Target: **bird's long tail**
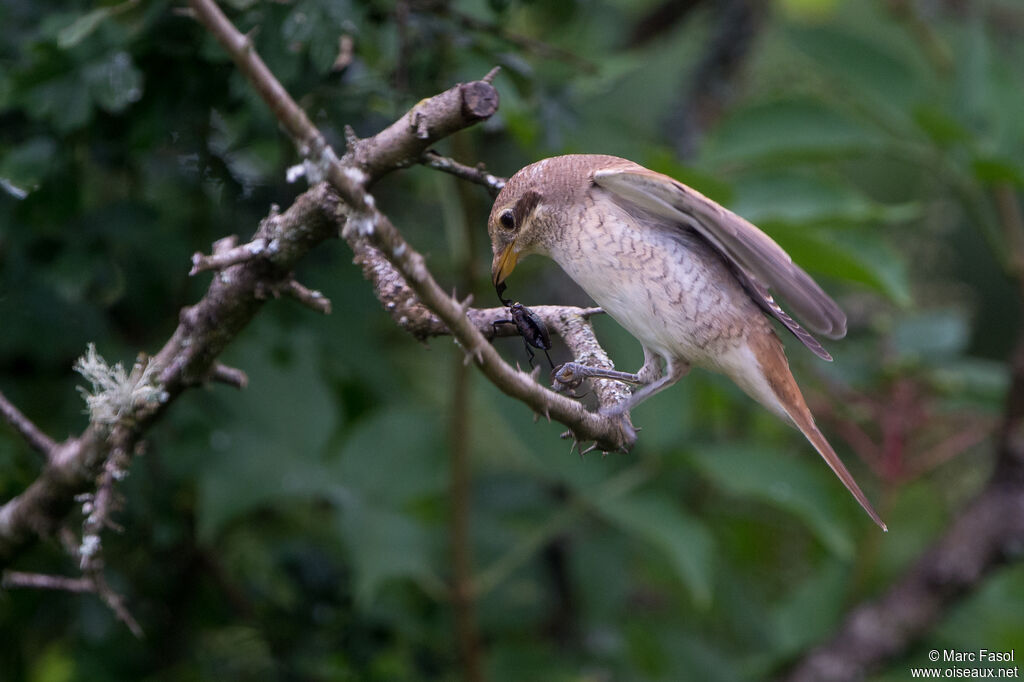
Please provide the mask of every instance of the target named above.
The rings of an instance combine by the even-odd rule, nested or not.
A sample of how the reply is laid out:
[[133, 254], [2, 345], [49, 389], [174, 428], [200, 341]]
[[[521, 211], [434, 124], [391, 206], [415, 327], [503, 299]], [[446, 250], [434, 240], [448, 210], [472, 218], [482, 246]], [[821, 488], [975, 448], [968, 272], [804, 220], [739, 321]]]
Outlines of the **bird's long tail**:
[[881, 519], [855, 480], [816, 425], [809, 409], [790, 370], [781, 343], [773, 335], [762, 343], [752, 347], [774, 396], [778, 402], [777, 406], [768, 406], [779, 408], [805, 436], [852, 495], [871, 518], [883, 531], [887, 531], [887, 526]]

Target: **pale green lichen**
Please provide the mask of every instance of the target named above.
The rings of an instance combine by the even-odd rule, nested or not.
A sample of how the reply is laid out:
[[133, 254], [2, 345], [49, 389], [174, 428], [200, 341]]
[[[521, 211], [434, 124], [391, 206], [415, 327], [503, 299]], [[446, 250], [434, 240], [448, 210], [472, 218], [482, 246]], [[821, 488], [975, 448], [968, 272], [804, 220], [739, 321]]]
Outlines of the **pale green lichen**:
[[87, 347], [87, 352], [75, 362], [73, 369], [84, 377], [91, 385], [91, 390], [80, 386], [78, 389], [86, 402], [91, 421], [97, 424], [112, 426], [131, 414], [136, 407], [152, 402], [159, 402], [165, 399], [166, 392], [154, 382], [155, 369], [151, 364], [143, 368], [138, 367], [131, 377], [120, 363], [110, 366], [96, 351], [95, 345], [91, 343]]

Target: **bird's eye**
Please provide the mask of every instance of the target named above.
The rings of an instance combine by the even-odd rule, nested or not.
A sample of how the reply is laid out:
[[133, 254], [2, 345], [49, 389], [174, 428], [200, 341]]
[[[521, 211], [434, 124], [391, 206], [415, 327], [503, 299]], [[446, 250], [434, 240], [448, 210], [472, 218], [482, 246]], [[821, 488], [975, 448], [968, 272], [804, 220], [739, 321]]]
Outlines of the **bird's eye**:
[[499, 220], [501, 226], [507, 230], [511, 230], [515, 228], [515, 218], [512, 210], [506, 210], [500, 215]]

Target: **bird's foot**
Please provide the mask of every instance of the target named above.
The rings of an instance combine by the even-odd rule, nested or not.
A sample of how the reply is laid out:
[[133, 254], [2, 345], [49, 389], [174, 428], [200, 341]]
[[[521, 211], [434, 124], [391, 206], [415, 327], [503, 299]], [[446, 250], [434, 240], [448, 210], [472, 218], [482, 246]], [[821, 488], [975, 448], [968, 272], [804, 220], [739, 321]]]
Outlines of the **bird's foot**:
[[638, 384], [643, 383], [638, 375], [605, 368], [589, 366], [574, 362], [567, 362], [555, 367], [552, 371], [550, 376], [554, 390], [561, 392], [566, 389], [574, 389], [579, 387], [586, 378], [598, 378], [609, 379], [626, 383]]

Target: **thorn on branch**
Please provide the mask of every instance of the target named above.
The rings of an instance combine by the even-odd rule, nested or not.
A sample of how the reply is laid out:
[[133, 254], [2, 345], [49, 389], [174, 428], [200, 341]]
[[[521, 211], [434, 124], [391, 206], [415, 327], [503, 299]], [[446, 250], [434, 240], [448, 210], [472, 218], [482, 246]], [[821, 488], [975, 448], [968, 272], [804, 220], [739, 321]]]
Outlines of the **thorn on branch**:
[[293, 278], [284, 284], [282, 291], [302, 304], [317, 312], [327, 315], [331, 313], [332, 309], [331, 301], [319, 291], [308, 289]]
[[502, 68], [499, 66], [494, 66], [481, 80], [489, 84], [492, 84], [494, 79], [498, 74]]
[[48, 459], [57, 447], [57, 443], [44, 433], [0, 392], [0, 412], [8, 423], [18, 432], [28, 445]]
[[347, 154], [353, 154], [360, 140], [351, 125], [347, 124], [344, 127], [344, 135], [346, 146]]
[[228, 366], [221, 363], [215, 363], [211, 369], [210, 380], [229, 385], [241, 390], [246, 388], [248, 384], [248, 379], [247, 375], [243, 370]]
[[212, 255], [207, 256], [197, 251], [192, 257], [192, 268], [188, 275], [192, 276], [207, 270], [220, 270], [235, 264], [245, 262], [255, 258], [273, 254], [276, 250], [275, 241], [258, 238], [241, 246], [234, 246], [237, 242], [237, 237], [233, 235], [214, 242]]
[[483, 356], [483, 352], [481, 348], [478, 347], [466, 352], [464, 358], [464, 366], [468, 366], [470, 363], [475, 361], [477, 365], [482, 365], [484, 361]]

